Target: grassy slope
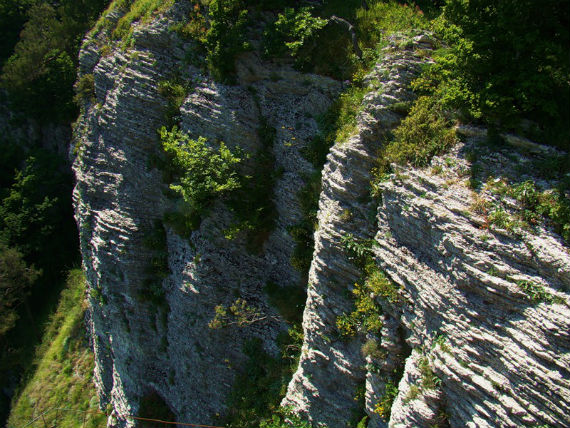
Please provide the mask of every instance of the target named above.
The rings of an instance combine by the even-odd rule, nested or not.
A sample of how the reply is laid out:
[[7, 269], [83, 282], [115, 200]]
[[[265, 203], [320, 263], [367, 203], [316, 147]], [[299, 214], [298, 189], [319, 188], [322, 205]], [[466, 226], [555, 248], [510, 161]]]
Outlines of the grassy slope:
[[[41, 344], [37, 351], [34, 363], [35, 370], [27, 382], [23, 383], [22, 388], [14, 402], [8, 422], [7, 428], [23, 427], [36, 416], [52, 408], [68, 408], [76, 410], [98, 410], [98, 402], [92, 380], [93, 364], [93, 356], [87, 342], [83, 323], [85, 308], [83, 297], [85, 287], [84, 277], [80, 268], [70, 271], [66, 287], [62, 292], [58, 308], [52, 317]], [[106, 420], [105, 415], [95, 414], [87, 414], [83, 425], [84, 414], [77, 412], [60, 412], [50, 411], [45, 416], [46, 426], [55, 426], [59, 428], [84, 426], [89, 427], [104, 427]], [[37, 423], [31, 426], [44, 426]]]

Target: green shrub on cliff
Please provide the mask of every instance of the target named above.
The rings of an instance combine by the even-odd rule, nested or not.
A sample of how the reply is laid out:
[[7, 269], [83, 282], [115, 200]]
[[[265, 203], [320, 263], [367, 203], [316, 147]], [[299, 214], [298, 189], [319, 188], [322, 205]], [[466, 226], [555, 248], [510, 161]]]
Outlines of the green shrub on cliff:
[[235, 58], [237, 54], [250, 49], [250, 45], [246, 35], [247, 28], [249, 21], [247, 6], [245, 0], [212, 0], [209, 5], [209, 17], [210, 27], [207, 32], [205, 43], [207, 54], [206, 58], [210, 71], [217, 80], [227, 80], [234, 71], [235, 67]]
[[298, 10], [291, 8], [285, 8], [284, 13], [280, 13], [276, 21], [268, 26], [264, 33], [264, 51], [265, 55], [270, 56], [290, 54], [291, 56], [295, 57], [300, 49], [313, 35], [317, 31], [324, 27], [328, 21], [322, 18], [316, 17], [311, 14], [311, 8], [305, 7]]
[[199, 215], [217, 198], [224, 196], [240, 187], [240, 183], [237, 166], [241, 161], [241, 153], [239, 149], [232, 151], [221, 141], [217, 150], [209, 146], [205, 138], [192, 139], [174, 126], [170, 132], [165, 126], [159, 130], [163, 148], [169, 158], [176, 177], [176, 183], [169, 186], [172, 190], [180, 195], [184, 201], [188, 204], [193, 212]]

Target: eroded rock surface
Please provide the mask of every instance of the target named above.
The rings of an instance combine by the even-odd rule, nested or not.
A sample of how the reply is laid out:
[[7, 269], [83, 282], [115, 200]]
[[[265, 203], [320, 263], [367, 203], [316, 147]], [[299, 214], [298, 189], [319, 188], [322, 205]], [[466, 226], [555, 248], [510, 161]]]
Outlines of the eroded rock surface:
[[[83, 113], [76, 127], [75, 170], [77, 181], [74, 197], [90, 297], [89, 325], [96, 359], [95, 377], [102, 404], [111, 403], [115, 413], [109, 424], [132, 425], [123, 415], [138, 414], [141, 400], [156, 393], [180, 421], [211, 423], [225, 411], [234, 376], [244, 363], [243, 342], [252, 338], [261, 339], [266, 352], [277, 353], [276, 337], [286, 326], [269, 302], [263, 289], [269, 280], [280, 286], [306, 286], [289, 261], [295, 244], [287, 229], [299, 222], [302, 216], [296, 192], [304, 185], [305, 177], [314, 172], [312, 165], [299, 154], [317, 131], [316, 116], [324, 112], [340, 91], [340, 83], [320, 76], [300, 74], [289, 67], [277, 67], [263, 62], [253, 53], [245, 54], [238, 62], [238, 85], [216, 84], [195, 67], [182, 61], [192, 43], [184, 43], [168, 28], [187, 11], [182, 3], [149, 24], [141, 25], [134, 30], [134, 47], [126, 51], [115, 45], [103, 56], [99, 45], [110, 42], [100, 33], [90, 35], [81, 52], [81, 73], [95, 75], [95, 98], [84, 102]], [[153, 167], [152, 156], [161, 150], [157, 130], [166, 123], [167, 100], [160, 95], [159, 84], [177, 73], [191, 88], [177, 115], [181, 129], [194, 137], [203, 136], [214, 146], [222, 141], [253, 156], [261, 144], [258, 131], [262, 121], [276, 130], [273, 147], [274, 169], [281, 172], [272, 192], [277, 211], [276, 226], [264, 243], [261, 254], [250, 254], [243, 235], [228, 240], [225, 233], [236, 221], [230, 209], [221, 201], [216, 203], [188, 239], [180, 237], [162, 223], [164, 212], [174, 209], [166, 194], [161, 171]], [[214, 315], [214, 306], [231, 303], [239, 296], [262, 313], [271, 315], [268, 321], [240, 329], [211, 330], [208, 325]], [[158, 257], [167, 257], [169, 274], [163, 281], [150, 275], [151, 266], [157, 259], [157, 249], [148, 248], [147, 237], [165, 232], [167, 244]], [[121, 14], [114, 12], [108, 19], [117, 20]]]
[[[431, 44], [425, 37], [419, 36], [411, 44], [407, 51], [396, 47], [401, 40], [395, 38], [383, 52], [382, 60], [367, 78], [369, 92], [364, 98], [358, 118], [357, 133], [345, 141], [336, 143], [329, 154], [323, 171], [322, 188], [319, 203], [319, 225], [315, 237], [315, 248], [309, 276], [308, 298], [303, 321], [305, 336], [299, 367], [290, 384], [283, 405], [290, 406], [296, 411], [305, 414], [311, 421], [341, 428], [350, 425], [358, 415], [358, 388], [363, 392], [366, 376], [365, 361], [361, 353], [364, 337], [348, 340], [339, 336], [335, 320], [344, 313], [350, 312], [352, 307], [350, 291], [363, 274], [348, 258], [342, 243], [342, 237], [350, 234], [357, 239], [370, 239], [376, 234], [375, 213], [376, 207], [370, 196], [371, 170], [387, 133], [400, 122], [401, 117], [391, 106], [413, 100], [413, 95], [409, 89], [409, 83], [418, 73], [424, 60], [416, 50], [430, 48]], [[386, 337], [385, 346], [390, 341]]]
[[[187, 14], [189, 5], [181, 1], [165, 14], [135, 28], [133, 48], [125, 50], [101, 33], [91, 33], [81, 51], [81, 74], [94, 74], [95, 98], [85, 100], [75, 131], [75, 207], [89, 289], [89, 327], [96, 360], [95, 377], [102, 404], [114, 408], [109, 426], [134, 426], [124, 415], [136, 414], [144, 397], [157, 394], [180, 421], [215, 423], [217, 414], [224, 414], [235, 375], [244, 364], [243, 343], [257, 337], [267, 352], [276, 353], [275, 338], [286, 326], [262, 289], [270, 281], [280, 286], [304, 286], [301, 275], [289, 264], [295, 244], [288, 230], [303, 219], [297, 192], [315, 168], [300, 154], [319, 130], [315, 117], [326, 111], [342, 89], [340, 83], [321, 76], [302, 74], [285, 65], [267, 63], [251, 52], [242, 55], [237, 62], [237, 85], [215, 83], [200, 70], [184, 61], [193, 44], [181, 40], [169, 27]], [[370, 198], [371, 169], [387, 134], [401, 121], [402, 104], [414, 99], [408, 84], [419, 72], [433, 43], [426, 35], [407, 40], [395, 37], [366, 81], [367, 90], [353, 135], [332, 147], [324, 167], [315, 244], [303, 324], [305, 336], [300, 362], [282, 403], [316, 423], [338, 428], [354, 425], [367, 413], [369, 427], [488, 426], [570, 426], [569, 311], [570, 256], [560, 237], [542, 224], [531, 231], [507, 231], [490, 224], [481, 201], [498, 202], [492, 186], [471, 188], [472, 152], [479, 151], [481, 183], [533, 179], [546, 189], [554, 183], [532, 176], [531, 158], [508, 149], [504, 153], [485, 150], [481, 130], [464, 129], [465, 141], [424, 169], [395, 167], [397, 173], [381, 185], [382, 203]], [[263, 123], [276, 130], [272, 152], [279, 175], [272, 196], [277, 212], [275, 229], [266, 238], [261, 253], [248, 253], [244, 234], [230, 240], [224, 236], [236, 220], [228, 205], [219, 200], [188, 239], [179, 236], [163, 222], [164, 213], [175, 208], [152, 157], [161, 151], [157, 130], [166, 123], [167, 100], [160, 94], [159, 83], [177, 75], [190, 89], [175, 118], [182, 130], [195, 137], [204, 136], [214, 148], [221, 141], [254, 155], [261, 146], [259, 130]], [[373, 240], [374, 260], [399, 289], [400, 301], [394, 305], [375, 297], [383, 309], [383, 326], [376, 338], [368, 332], [348, 339], [339, 335], [335, 321], [354, 307], [350, 291], [363, 274], [347, 256], [341, 239], [349, 234], [358, 240]], [[209, 330], [216, 305], [232, 303], [239, 296], [270, 317], [245, 329]], [[165, 279], [149, 278], [149, 267], [157, 259], [157, 250], [148, 247], [147, 237], [154, 232], [167, 236], [160, 257], [167, 258], [168, 274]], [[521, 282], [542, 287], [553, 299], [536, 302], [520, 287]], [[368, 340], [377, 340], [379, 352], [364, 357], [360, 348]], [[383, 409], [387, 387], [396, 389], [392, 409]], [[510, 216], [517, 210], [515, 201], [502, 202]], [[106, 17], [111, 23], [121, 18], [118, 10]], [[528, 166], [522, 174], [517, 165]]]

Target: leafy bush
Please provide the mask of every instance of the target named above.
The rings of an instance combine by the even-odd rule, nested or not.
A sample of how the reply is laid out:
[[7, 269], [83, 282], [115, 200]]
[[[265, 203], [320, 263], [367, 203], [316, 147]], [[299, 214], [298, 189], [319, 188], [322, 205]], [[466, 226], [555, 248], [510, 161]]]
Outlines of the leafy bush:
[[160, 133], [163, 148], [170, 158], [178, 179], [178, 184], [171, 184], [170, 188], [180, 195], [185, 202], [190, 206], [193, 212], [200, 214], [218, 197], [222, 197], [239, 188], [240, 184], [236, 165], [241, 162], [241, 151], [237, 150], [233, 152], [221, 142], [217, 151], [208, 146], [205, 138], [200, 137], [196, 140], [192, 139], [186, 134], [180, 131], [174, 126], [170, 132], [163, 126]]
[[393, 305], [402, 301], [396, 284], [386, 277], [387, 276], [374, 265], [376, 264], [369, 264], [367, 267], [367, 271], [366, 284], [369, 290], [370, 290], [376, 295], [381, 297]]
[[383, 151], [383, 158], [385, 162], [408, 163], [416, 167], [426, 166], [432, 157], [442, 153], [449, 149], [456, 141], [455, 131], [451, 128], [451, 124], [439, 103], [433, 97], [419, 97], [411, 109], [410, 113], [394, 131], [394, 140], [389, 143]]
[[[458, 110], [467, 119], [479, 119], [492, 126], [502, 129], [522, 131], [546, 143], [568, 148], [570, 139], [567, 119], [570, 114], [570, 66], [567, 56], [567, 47], [570, 41], [567, 29], [570, 16], [570, 9], [556, 0], [550, 0], [538, 3], [533, 0], [525, 0], [518, 2], [496, 2], [489, 0], [464, 1], [460, 0], [448, 0], [442, 18], [436, 21], [435, 29], [449, 46], [436, 57], [436, 62], [422, 79], [422, 88], [437, 93], [447, 106]], [[521, 125], [521, 119], [531, 119], [537, 126], [524, 129]]]
[[93, 74], [89, 73], [81, 76], [74, 86], [76, 96], [75, 94], [74, 100], [77, 105], [84, 100], [95, 100], [95, 85], [94, 78]]
[[104, 5], [105, 0], [64, 0], [60, 2], [34, 2], [28, 13], [29, 18], [22, 31], [13, 53], [4, 65], [1, 78], [2, 86], [9, 92], [9, 100], [13, 108], [41, 121], [69, 122], [76, 117], [77, 111], [73, 103], [73, 85], [76, 75], [76, 68], [80, 39]]
[[376, 405], [374, 411], [376, 413], [385, 421], [388, 421], [390, 417], [392, 404], [398, 393], [398, 389], [396, 385], [392, 381], [388, 381], [385, 385], [385, 390], [380, 400]]
[[0, 26], [3, 30], [0, 36], [0, 67], [3, 63], [13, 52], [14, 47], [18, 41], [22, 29], [26, 21], [28, 11], [34, 0], [0, 0]]
[[521, 205], [522, 209], [522, 219], [531, 224], [536, 224], [540, 217], [545, 217], [551, 220], [556, 230], [563, 238], [566, 242], [570, 244], [570, 202], [564, 194], [563, 189], [540, 192], [532, 181], [525, 181], [509, 189], [509, 194], [515, 198]]
[[238, 223], [229, 233], [230, 237], [242, 230], [246, 230], [247, 236], [246, 246], [250, 253], [259, 254], [263, 251], [263, 245], [275, 227], [277, 212], [274, 200], [274, 186], [282, 171], [275, 166], [275, 158], [273, 152], [273, 148], [276, 131], [262, 116], [258, 134], [262, 145], [253, 156], [253, 172], [249, 175], [240, 175], [240, 189], [232, 193], [227, 203], [235, 213]]
[[158, 88], [159, 94], [167, 99], [167, 107], [165, 115], [167, 126], [170, 127], [177, 125], [181, 107], [188, 93], [188, 85], [179, 78], [172, 78], [174, 79], [159, 81]]
[[237, 428], [280, 427], [286, 424], [284, 418], [294, 421], [296, 427], [311, 427], [286, 410], [280, 408], [280, 402], [285, 394], [288, 383], [297, 366], [303, 338], [299, 328], [293, 327], [278, 340], [281, 351], [281, 355], [274, 357], [265, 352], [261, 340], [257, 339], [248, 340], [244, 343], [243, 350], [248, 359], [243, 371], [237, 374], [230, 397], [228, 414], [223, 420], [224, 426]]
[[310, 7], [304, 7], [297, 10], [290, 8], [285, 8], [284, 13], [279, 14], [276, 21], [268, 26], [264, 33], [264, 39], [263, 48], [265, 56], [282, 56], [286, 54], [295, 57], [308, 40], [319, 30], [327, 24], [328, 20], [312, 16]]
[[247, 38], [247, 27], [249, 23], [249, 18], [245, 0], [212, 0], [209, 5], [209, 10], [208, 15], [210, 26], [206, 35], [205, 44], [207, 51], [206, 61], [211, 72], [215, 79], [220, 80], [231, 80], [231, 76], [235, 70], [235, 59], [238, 54], [251, 48]]
[[382, 327], [383, 323], [380, 317], [382, 313], [382, 309], [375, 300], [367, 286], [355, 283], [352, 292], [355, 302], [355, 310], [349, 314], [343, 314], [337, 318], [337, 327], [341, 335], [346, 336], [351, 336], [355, 334], [360, 330], [372, 333], [379, 334]]
[[[0, 202], [0, 240], [21, 252], [28, 263], [33, 263], [44, 271], [45, 275], [59, 276], [64, 266], [74, 259], [77, 246], [77, 229], [72, 221], [71, 190], [72, 184], [68, 173], [63, 167], [63, 159], [56, 155], [43, 150], [37, 150], [27, 158], [21, 169], [15, 173], [15, 181], [7, 191], [5, 197]], [[68, 218], [68, 222], [61, 221]]]

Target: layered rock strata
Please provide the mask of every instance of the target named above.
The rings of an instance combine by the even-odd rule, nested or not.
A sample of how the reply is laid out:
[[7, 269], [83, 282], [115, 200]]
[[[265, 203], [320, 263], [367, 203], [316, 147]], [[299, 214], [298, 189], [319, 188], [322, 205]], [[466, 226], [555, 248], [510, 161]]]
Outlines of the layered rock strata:
[[[568, 381], [570, 255], [561, 238], [546, 225], [521, 228], [511, 221], [520, 217], [520, 208], [503, 185], [514, 186], [529, 180], [543, 189], [554, 189], [557, 183], [533, 175], [535, 159], [553, 157], [550, 150], [508, 135], [505, 140], [514, 144], [502, 150], [486, 147], [484, 131], [463, 127], [464, 140], [446, 155], [435, 158], [428, 169], [393, 166], [396, 172], [378, 188], [383, 197], [375, 220], [367, 220], [370, 203], [363, 203], [369, 190], [369, 171], [385, 132], [398, 123], [399, 117], [390, 111], [389, 104], [411, 99], [407, 87], [411, 75], [401, 72], [417, 69], [419, 59], [409, 51], [385, 56], [378, 69], [379, 90], [365, 97], [356, 135], [332, 148], [323, 172], [323, 189], [319, 204], [319, 223], [304, 321], [305, 339], [301, 360], [283, 403], [317, 424], [339, 427], [355, 424], [359, 419], [349, 422], [361, 386], [366, 385], [365, 404], [369, 427], [489, 426], [565, 426], [569, 424], [570, 385]], [[377, 266], [392, 280], [400, 296], [397, 305], [375, 297], [383, 309], [383, 329], [376, 338], [380, 348], [376, 356], [361, 357], [360, 348], [370, 334], [347, 340], [340, 337], [334, 324], [340, 315], [352, 311], [350, 291], [363, 274], [347, 260], [341, 237], [351, 235], [362, 241], [374, 235], [372, 249]], [[492, 210], [507, 219], [509, 231], [491, 223]]]
[[[543, 225], [530, 229], [497, 225], [489, 221], [491, 212], [502, 202], [510, 220], [517, 218], [521, 210], [497, 185], [515, 186], [528, 180], [552, 189], [556, 185], [534, 175], [533, 158], [511, 147], [489, 150], [485, 145], [483, 136], [473, 136], [444, 156], [433, 159], [431, 166], [425, 169], [403, 168], [382, 186], [383, 203], [379, 208], [375, 253], [378, 264], [401, 287], [407, 303], [387, 309], [401, 323], [410, 346], [420, 350], [439, 380], [433, 391], [422, 388], [425, 393], [440, 395], [440, 414], [453, 426], [517, 427], [522, 426], [567, 426], [570, 422], [569, 326], [570, 322], [570, 252], [559, 236]], [[390, 426], [429, 426], [437, 416], [432, 397], [410, 397], [409, 390], [411, 384], [421, 388], [422, 380], [418, 373], [418, 357], [412, 355], [406, 365], [390, 420]], [[549, 149], [533, 146], [544, 156], [549, 156]], [[479, 172], [474, 172], [472, 159], [476, 156]], [[532, 294], [541, 288], [542, 299]], [[473, 185], [473, 175], [483, 183]]]
[[[269, 281], [281, 286], [304, 286], [301, 275], [289, 265], [295, 243], [287, 231], [303, 219], [297, 192], [314, 169], [300, 154], [319, 130], [315, 117], [326, 110], [342, 89], [339, 83], [321, 76], [300, 74], [288, 66], [265, 63], [253, 51], [242, 55], [237, 62], [237, 85], [214, 83], [204, 72], [184, 61], [193, 47], [168, 28], [187, 16], [189, 5], [181, 2], [149, 23], [135, 25], [132, 48], [125, 50], [101, 31], [90, 34], [81, 51], [81, 75], [94, 74], [94, 99], [86, 99], [75, 132], [75, 207], [89, 289], [89, 328], [96, 360], [95, 377], [102, 404], [114, 408], [109, 426], [135, 426], [126, 415], [138, 414], [146, 397], [159, 397], [177, 420], [210, 424], [226, 411], [234, 377], [244, 364], [243, 343], [252, 338], [260, 339], [266, 352], [276, 353], [275, 338], [286, 326], [262, 290]], [[484, 148], [482, 130], [464, 129], [465, 141], [424, 169], [394, 167], [397, 173], [380, 185], [381, 203], [370, 198], [370, 171], [388, 132], [400, 123], [402, 107], [413, 98], [408, 85], [418, 73], [433, 43], [424, 35], [412, 39], [394, 38], [365, 82], [367, 89], [353, 136], [333, 147], [324, 166], [315, 244], [303, 324], [305, 336], [300, 363], [282, 403], [316, 423], [340, 428], [356, 424], [366, 411], [369, 427], [488, 426], [565, 426], [570, 424], [569, 321], [570, 255], [560, 238], [546, 224], [530, 230], [497, 228], [482, 207], [500, 205], [509, 217], [516, 217], [517, 203], [496, 191], [496, 184], [533, 180], [545, 189], [557, 184], [531, 175], [532, 158], [509, 148], [503, 152]], [[213, 148], [221, 141], [253, 155], [262, 145], [258, 130], [267, 125], [275, 129], [272, 151], [278, 176], [271, 194], [277, 211], [275, 228], [266, 239], [260, 254], [248, 253], [244, 234], [230, 240], [224, 236], [237, 219], [224, 201], [217, 201], [190, 238], [182, 238], [163, 222], [164, 213], [176, 208], [167, 194], [162, 172], [153, 166], [153, 156], [161, 151], [157, 130], [167, 122], [168, 101], [160, 94], [159, 84], [174, 77], [181, 78], [190, 89], [175, 118], [181, 129], [194, 137], [203, 136]], [[344, 236], [376, 244], [371, 247], [376, 265], [391, 279], [399, 291], [399, 303], [393, 305], [373, 295], [382, 309], [383, 326], [377, 337], [368, 333], [348, 339], [339, 335], [335, 320], [353, 309], [351, 290], [363, 274], [347, 256], [342, 241]], [[216, 304], [231, 304], [239, 296], [269, 319], [244, 329], [209, 330]], [[167, 237], [159, 255], [167, 260], [167, 278], [148, 277], [158, 249], [148, 247], [148, 237], [156, 233]], [[360, 348], [369, 339], [377, 340], [380, 352], [364, 357]], [[107, 15], [108, 22], [116, 22], [124, 12], [119, 10]], [[542, 302], [528, 295], [541, 286]], [[527, 151], [545, 152], [543, 148], [524, 143]], [[476, 173], [472, 165], [475, 152], [479, 153]]]
[[[90, 332], [96, 359], [95, 376], [102, 405], [110, 404], [114, 411], [109, 425], [131, 426], [135, 423], [124, 415], [139, 414], [146, 397], [159, 397], [178, 421], [210, 423], [225, 412], [234, 377], [244, 364], [243, 344], [247, 339], [259, 338], [268, 353], [277, 353], [276, 336], [286, 326], [262, 290], [269, 280], [277, 285], [304, 287], [301, 276], [289, 263], [295, 243], [287, 230], [303, 218], [296, 191], [303, 187], [305, 178], [315, 170], [300, 154], [317, 131], [316, 116], [325, 111], [340, 91], [340, 83], [321, 76], [300, 74], [288, 66], [275, 66], [262, 62], [255, 53], [248, 53], [238, 60], [238, 85], [217, 84], [183, 59], [193, 46], [180, 40], [170, 27], [186, 15], [188, 6], [181, 1], [164, 15], [134, 29], [133, 47], [126, 51], [117, 43], [101, 49], [110, 42], [103, 31], [89, 35], [81, 51], [81, 74], [94, 74], [95, 90], [94, 100], [84, 100], [83, 112], [76, 126], [75, 171], [77, 182], [74, 197], [90, 297], [89, 318]], [[164, 213], [177, 207], [164, 195], [168, 185], [162, 181], [162, 172], [152, 166], [153, 155], [161, 151], [157, 130], [166, 123], [167, 100], [160, 95], [159, 84], [177, 75], [191, 88], [176, 117], [181, 129], [193, 137], [204, 136], [214, 148], [222, 140], [231, 148], [239, 147], [252, 157], [262, 144], [257, 131], [263, 123], [275, 129], [272, 153], [275, 159], [274, 170], [280, 172], [272, 193], [277, 212], [276, 226], [264, 243], [262, 254], [249, 254], [243, 234], [228, 240], [226, 231], [237, 222], [229, 208], [219, 200], [188, 239], [180, 237], [162, 222]], [[218, 304], [230, 305], [239, 296], [270, 319], [244, 328], [208, 329]], [[149, 273], [158, 256], [167, 257], [168, 275], [163, 281]], [[148, 246], [148, 236], [166, 235], [166, 247], [159, 251]], [[120, 10], [106, 16], [110, 23], [121, 18]]]
[[[323, 171], [322, 190], [319, 201], [318, 229], [315, 235], [315, 249], [309, 275], [308, 297], [303, 320], [305, 336], [299, 367], [290, 383], [283, 404], [307, 416], [314, 423], [337, 427], [349, 426], [358, 414], [357, 392], [363, 393], [366, 376], [365, 361], [361, 353], [364, 337], [351, 340], [339, 336], [336, 325], [336, 318], [351, 311], [353, 304], [350, 291], [363, 274], [347, 256], [342, 241], [343, 236], [351, 235], [357, 240], [371, 239], [376, 233], [375, 215], [376, 206], [370, 195], [371, 170], [389, 131], [400, 122], [401, 117], [392, 106], [414, 100], [408, 85], [418, 73], [426, 58], [417, 52], [432, 48], [432, 44], [426, 36], [419, 36], [412, 40], [396, 38], [383, 50], [381, 60], [366, 80], [368, 93], [363, 100], [361, 110], [357, 117], [357, 132], [346, 141], [337, 142], [330, 151]], [[387, 346], [394, 332], [387, 328], [383, 346]], [[403, 42], [408, 42], [409, 49], [397, 48]]]

